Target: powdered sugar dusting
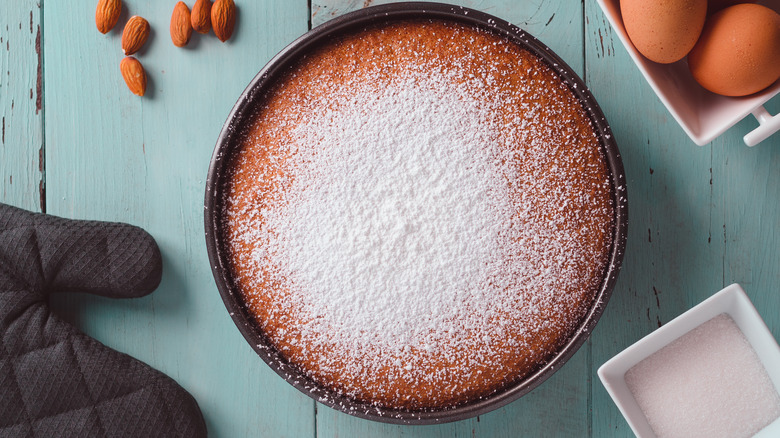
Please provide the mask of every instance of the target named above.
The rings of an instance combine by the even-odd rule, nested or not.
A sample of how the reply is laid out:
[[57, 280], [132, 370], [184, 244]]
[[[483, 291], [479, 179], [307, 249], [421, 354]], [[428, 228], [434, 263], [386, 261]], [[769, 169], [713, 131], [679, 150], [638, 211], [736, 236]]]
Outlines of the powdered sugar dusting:
[[[463, 148], [465, 138], [472, 145], [492, 143], [489, 112], [472, 102], [436, 92], [442, 85], [422, 77], [420, 81], [400, 81], [383, 90], [352, 90], [359, 96], [373, 97], [337, 103], [339, 107], [295, 131], [301, 144], [317, 146], [298, 152], [290, 165], [294, 180], [281, 204], [262, 212], [275, 236], [257, 236], [268, 243], [257, 247], [256, 261], [277, 260], [284, 268], [271, 273], [279, 282], [288, 278], [293, 288], [307, 290], [304, 302], [313, 319], [311, 329], [315, 332], [338, 332], [344, 342], [357, 343], [365, 332], [376, 334], [377, 340], [394, 350], [425, 346], [431, 333], [454, 332], [461, 315], [453, 314], [476, 295], [487, 292], [491, 273], [501, 269], [502, 260], [517, 252], [510, 243], [518, 234], [511, 224], [512, 210], [502, 176], [500, 162], [486, 148]], [[481, 319], [488, 315], [473, 315]]]
[[[574, 99], [546, 67], [512, 44], [477, 30], [440, 23], [417, 23], [377, 29], [330, 46], [299, 66], [269, 98], [238, 157], [228, 205], [228, 229], [240, 285], [263, 330], [284, 355], [316, 380], [343, 393], [381, 406], [419, 408], [446, 406], [487, 395], [537, 367], [566, 339], [592, 301], [607, 259], [612, 209], [604, 163], [581, 109], [570, 110]], [[488, 51], [445, 52], [446, 42], [456, 37]], [[393, 44], [369, 44], [386, 35]], [[539, 95], [539, 83], [554, 91]]]

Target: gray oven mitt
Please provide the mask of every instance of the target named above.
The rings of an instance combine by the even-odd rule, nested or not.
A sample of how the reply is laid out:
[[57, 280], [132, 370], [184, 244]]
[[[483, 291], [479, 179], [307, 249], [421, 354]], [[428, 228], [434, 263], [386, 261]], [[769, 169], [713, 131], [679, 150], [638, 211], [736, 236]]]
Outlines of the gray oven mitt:
[[54, 292], [86, 292], [113, 298], [139, 297], [151, 293], [159, 284], [162, 272], [161, 254], [153, 238], [142, 229], [124, 224], [69, 220], [42, 214], [37, 214], [0, 204], [0, 437], [206, 437], [205, 423], [195, 399], [172, 379], [130, 356], [113, 350], [84, 334], [52, 313], [47, 306], [47, 295]]

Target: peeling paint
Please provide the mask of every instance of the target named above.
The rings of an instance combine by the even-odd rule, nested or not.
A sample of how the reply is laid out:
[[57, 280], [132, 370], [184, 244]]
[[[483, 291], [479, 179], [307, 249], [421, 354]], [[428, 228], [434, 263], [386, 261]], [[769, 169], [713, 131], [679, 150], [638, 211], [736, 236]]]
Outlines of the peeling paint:
[[42, 108], [42, 62], [41, 39], [41, 34], [40, 25], [38, 25], [36, 39], [35, 44], [35, 48], [38, 60], [37, 67], [36, 92], [36, 116]]
[[45, 183], [43, 179], [39, 182], [40, 209], [41, 208], [41, 213], [46, 213], [46, 208], [45, 187]]
[[551, 22], [553, 19], [555, 15], [555, 13], [553, 13], [551, 17], [549, 19], [545, 24], [545, 26], [548, 26]]
[[604, 48], [603, 37], [601, 30], [602, 29], [598, 29], [599, 39], [600, 40], [601, 54], [602, 57], [605, 56], [605, 52]]
[[605, 29], [605, 33], [608, 35], [609, 41], [609, 45], [607, 50], [607, 54], [610, 56], [614, 56], [615, 54], [614, 43], [614, 39], [612, 29], [608, 22], [606, 21], [602, 21], [603, 24]]
[[45, 159], [44, 146], [42, 145], [39, 150], [39, 169], [41, 173], [41, 178], [39, 182], [39, 187], [40, 207], [42, 213], [46, 213], [46, 201], [45, 178], [44, 174], [45, 164]]

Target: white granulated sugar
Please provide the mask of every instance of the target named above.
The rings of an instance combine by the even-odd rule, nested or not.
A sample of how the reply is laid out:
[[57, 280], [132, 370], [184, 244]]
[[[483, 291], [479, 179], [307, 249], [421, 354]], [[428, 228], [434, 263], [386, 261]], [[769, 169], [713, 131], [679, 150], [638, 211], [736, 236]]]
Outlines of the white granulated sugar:
[[728, 315], [721, 314], [691, 331], [630, 369], [625, 376], [626, 382], [659, 438], [672, 437], [735, 438], [750, 437], [780, 416], [780, 397], [761, 362], [740, 329]]
[[[274, 341], [292, 362], [310, 363], [316, 379], [341, 379], [336, 385], [349, 395], [362, 384], [374, 385], [375, 392], [392, 391], [385, 382], [420, 383], [434, 399], [437, 386], [450, 399], [467, 392], [473, 375], [496, 373], [497, 381], [514, 377], [506, 361], [529, 367], [544, 359], [559, 333], [571, 330], [591, 302], [560, 291], [597, 288], [605, 262], [604, 248], [587, 240], [594, 227], [610, 228], [594, 216], [609, 190], [607, 177], [595, 183], [582, 176], [589, 170], [571, 151], [575, 131], [565, 121], [552, 123], [540, 110], [540, 102], [495, 93], [498, 65], [485, 65], [483, 71], [454, 68], [434, 59], [420, 64], [363, 66], [363, 70], [323, 76], [306, 83], [306, 93], [278, 92], [297, 109], [293, 114], [268, 111], [267, 136], [279, 140], [268, 146], [262, 136], [250, 139], [266, 164], [250, 172], [251, 186], [266, 189], [240, 190], [229, 199], [228, 220], [236, 250], [254, 274], [243, 289], [248, 304], [262, 303], [270, 318], [282, 321], [278, 326], [261, 319], [260, 326], [274, 330]], [[554, 114], [560, 102], [548, 97], [547, 112]], [[503, 42], [490, 49], [498, 52], [510, 44]], [[267, 294], [268, 284], [279, 294]]]

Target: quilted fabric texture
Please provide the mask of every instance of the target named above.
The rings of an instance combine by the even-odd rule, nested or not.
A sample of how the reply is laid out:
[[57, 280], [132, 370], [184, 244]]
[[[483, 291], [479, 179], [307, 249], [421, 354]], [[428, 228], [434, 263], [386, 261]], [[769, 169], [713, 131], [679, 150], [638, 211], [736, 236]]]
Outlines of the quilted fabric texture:
[[138, 297], [151, 293], [159, 284], [162, 272], [161, 254], [153, 238], [142, 229], [124, 224], [69, 220], [26, 211], [0, 204], [0, 437], [206, 437], [205, 423], [194, 398], [170, 378], [136, 359], [108, 348], [51, 313], [47, 305], [47, 295], [52, 292], [73, 291], [87, 292], [109, 297]]

